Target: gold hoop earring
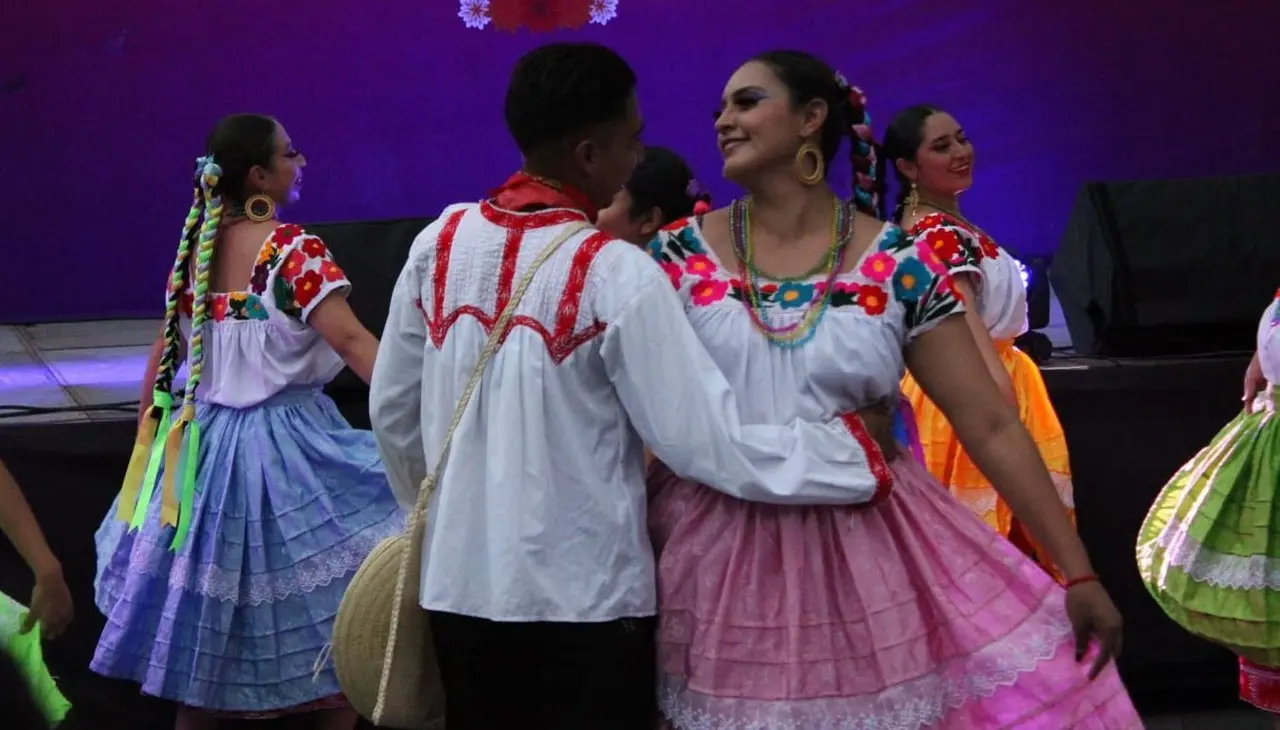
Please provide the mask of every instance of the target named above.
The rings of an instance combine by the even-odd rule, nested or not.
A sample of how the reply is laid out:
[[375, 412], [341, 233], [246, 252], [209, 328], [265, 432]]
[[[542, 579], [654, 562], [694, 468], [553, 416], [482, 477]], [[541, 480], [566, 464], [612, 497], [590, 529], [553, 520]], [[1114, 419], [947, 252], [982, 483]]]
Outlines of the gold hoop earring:
[[262, 194], [255, 194], [246, 199], [244, 206], [244, 214], [247, 219], [254, 222], [263, 222], [275, 218], [275, 203], [269, 196]]
[[919, 201], [919, 194], [916, 182], [912, 182], [910, 190], [905, 201], [909, 208], [909, 216], [913, 218], [916, 217]]
[[[807, 186], [815, 186], [825, 178], [825, 163], [820, 149], [812, 143], [806, 143], [801, 146], [796, 155], [796, 161], [797, 172], [800, 182]], [[808, 157], [813, 159], [813, 172], [806, 173]]]

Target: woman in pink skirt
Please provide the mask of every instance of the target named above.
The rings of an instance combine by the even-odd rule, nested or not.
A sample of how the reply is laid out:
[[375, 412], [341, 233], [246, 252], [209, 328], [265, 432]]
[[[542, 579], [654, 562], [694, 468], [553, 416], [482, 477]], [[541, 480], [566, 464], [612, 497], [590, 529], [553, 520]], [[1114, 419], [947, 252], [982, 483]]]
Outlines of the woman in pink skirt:
[[[748, 191], [743, 200], [668, 228], [651, 248], [685, 301], [690, 320], [735, 390], [745, 420], [776, 423], [820, 419], [895, 397], [905, 363], [954, 424], [967, 449], [1068, 577], [1066, 590], [950, 496], [915, 460], [903, 454], [871, 461], [880, 489], [870, 505], [750, 504], [677, 477], [658, 463], [651, 468], [651, 524], [659, 558], [659, 667], [661, 708], [671, 725], [682, 730], [1137, 729], [1142, 725], [1110, 660], [1120, 648], [1120, 617], [1099, 582], [1016, 412], [1001, 398], [963, 321], [964, 294], [926, 244], [875, 218], [874, 156], [863, 98], [824, 63], [804, 53], [778, 52], [761, 55], [736, 71], [726, 88], [716, 123], [725, 176]], [[825, 173], [845, 137], [850, 137], [857, 190], [851, 203], [840, 200], [825, 183]], [[881, 453], [869, 437], [862, 439], [869, 454]]]

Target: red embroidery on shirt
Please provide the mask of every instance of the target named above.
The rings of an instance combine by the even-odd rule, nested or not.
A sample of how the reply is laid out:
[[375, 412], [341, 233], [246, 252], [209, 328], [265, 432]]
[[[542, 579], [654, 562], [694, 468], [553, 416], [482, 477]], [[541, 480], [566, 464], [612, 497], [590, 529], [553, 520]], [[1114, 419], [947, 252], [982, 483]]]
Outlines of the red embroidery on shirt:
[[525, 230], [587, 220], [586, 214], [578, 210], [562, 208], [551, 209], [529, 213], [513, 212], [497, 207], [488, 201], [482, 201], [479, 206], [479, 210], [485, 219], [494, 224], [505, 229], [521, 229]]
[[[433, 273], [432, 311], [428, 313], [419, 299], [416, 303], [425, 320], [432, 343], [438, 348], [442, 347], [449, 330], [463, 314], [475, 317], [488, 333], [509, 302], [514, 286], [516, 263], [524, 232], [533, 226], [527, 224], [508, 229], [497, 285], [497, 294], [493, 312], [485, 312], [475, 305], [463, 305], [444, 316], [446, 290], [451, 252], [460, 222], [465, 211], [458, 211], [447, 220], [437, 242], [437, 257]], [[602, 232], [596, 232], [588, 237], [574, 254], [568, 278], [558, 306], [552, 332], [536, 318], [526, 315], [513, 315], [503, 341], [517, 325], [529, 328], [541, 335], [553, 363], [560, 364], [576, 349], [604, 331], [606, 325], [598, 320], [580, 330], [575, 331], [589, 269], [598, 253], [613, 238]], [[547, 214], [561, 214], [565, 211], [548, 211]], [[525, 219], [546, 214], [515, 217]], [[500, 215], [506, 211], [492, 209]]]
[[867, 455], [870, 470], [876, 481], [876, 489], [868, 505], [875, 505], [887, 498], [892, 491], [893, 483], [893, 476], [884, 457], [883, 453], [876, 442], [871, 437], [861, 419], [854, 412], [840, 416], [842, 421]]

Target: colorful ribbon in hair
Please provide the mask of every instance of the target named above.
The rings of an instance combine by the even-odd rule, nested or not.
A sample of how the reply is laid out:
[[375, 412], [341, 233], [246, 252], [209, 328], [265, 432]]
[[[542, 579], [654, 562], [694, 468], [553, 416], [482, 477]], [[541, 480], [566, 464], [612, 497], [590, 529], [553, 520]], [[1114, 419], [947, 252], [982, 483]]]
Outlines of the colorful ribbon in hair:
[[[153, 497], [157, 476], [165, 451], [166, 437], [156, 438], [161, 434], [169, 435], [172, 406], [171, 389], [176, 346], [167, 342], [155, 383], [152, 407], [142, 416], [131, 455], [117, 502], [116, 517], [129, 524], [132, 531], [140, 528], [145, 518]], [[203, 214], [207, 194], [204, 179], [211, 173], [216, 177], [220, 172], [211, 155], [197, 158], [195, 166], [193, 201], [187, 217], [172, 275], [170, 298], [166, 313], [166, 338], [178, 337], [176, 307], [187, 259], [188, 239]]]
[[171, 549], [177, 552], [184, 546], [190, 530], [199, 453], [200, 428], [197, 419], [195, 395], [198, 388], [204, 360], [203, 336], [207, 318], [207, 298], [213, 247], [223, 210], [221, 199], [213, 193], [223, 172], [211, 155], [197, 160], [199, 181], [205, 204], [205, 214], [196, 253], [192, 323], [189, 351], [190, 372], [181, 413], [170, 427], [164, 442], [164, 473], [160, 515], [162, 524], [176, 528]]

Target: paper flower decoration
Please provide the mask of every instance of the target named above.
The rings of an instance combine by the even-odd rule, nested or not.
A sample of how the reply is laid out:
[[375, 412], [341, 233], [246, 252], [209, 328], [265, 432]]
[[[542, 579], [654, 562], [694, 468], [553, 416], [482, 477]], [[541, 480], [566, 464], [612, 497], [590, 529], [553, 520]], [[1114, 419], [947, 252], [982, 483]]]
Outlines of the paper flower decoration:
[[467, 29], [484, 30], [491, 22], [495, 28], [512, 32], [523, 28], [536, 33], [553, 31], [559, 29], [578, 29], [589, 23], [604, 25], [617, 16], [617, 0], [461, 0], [458, 15]]

